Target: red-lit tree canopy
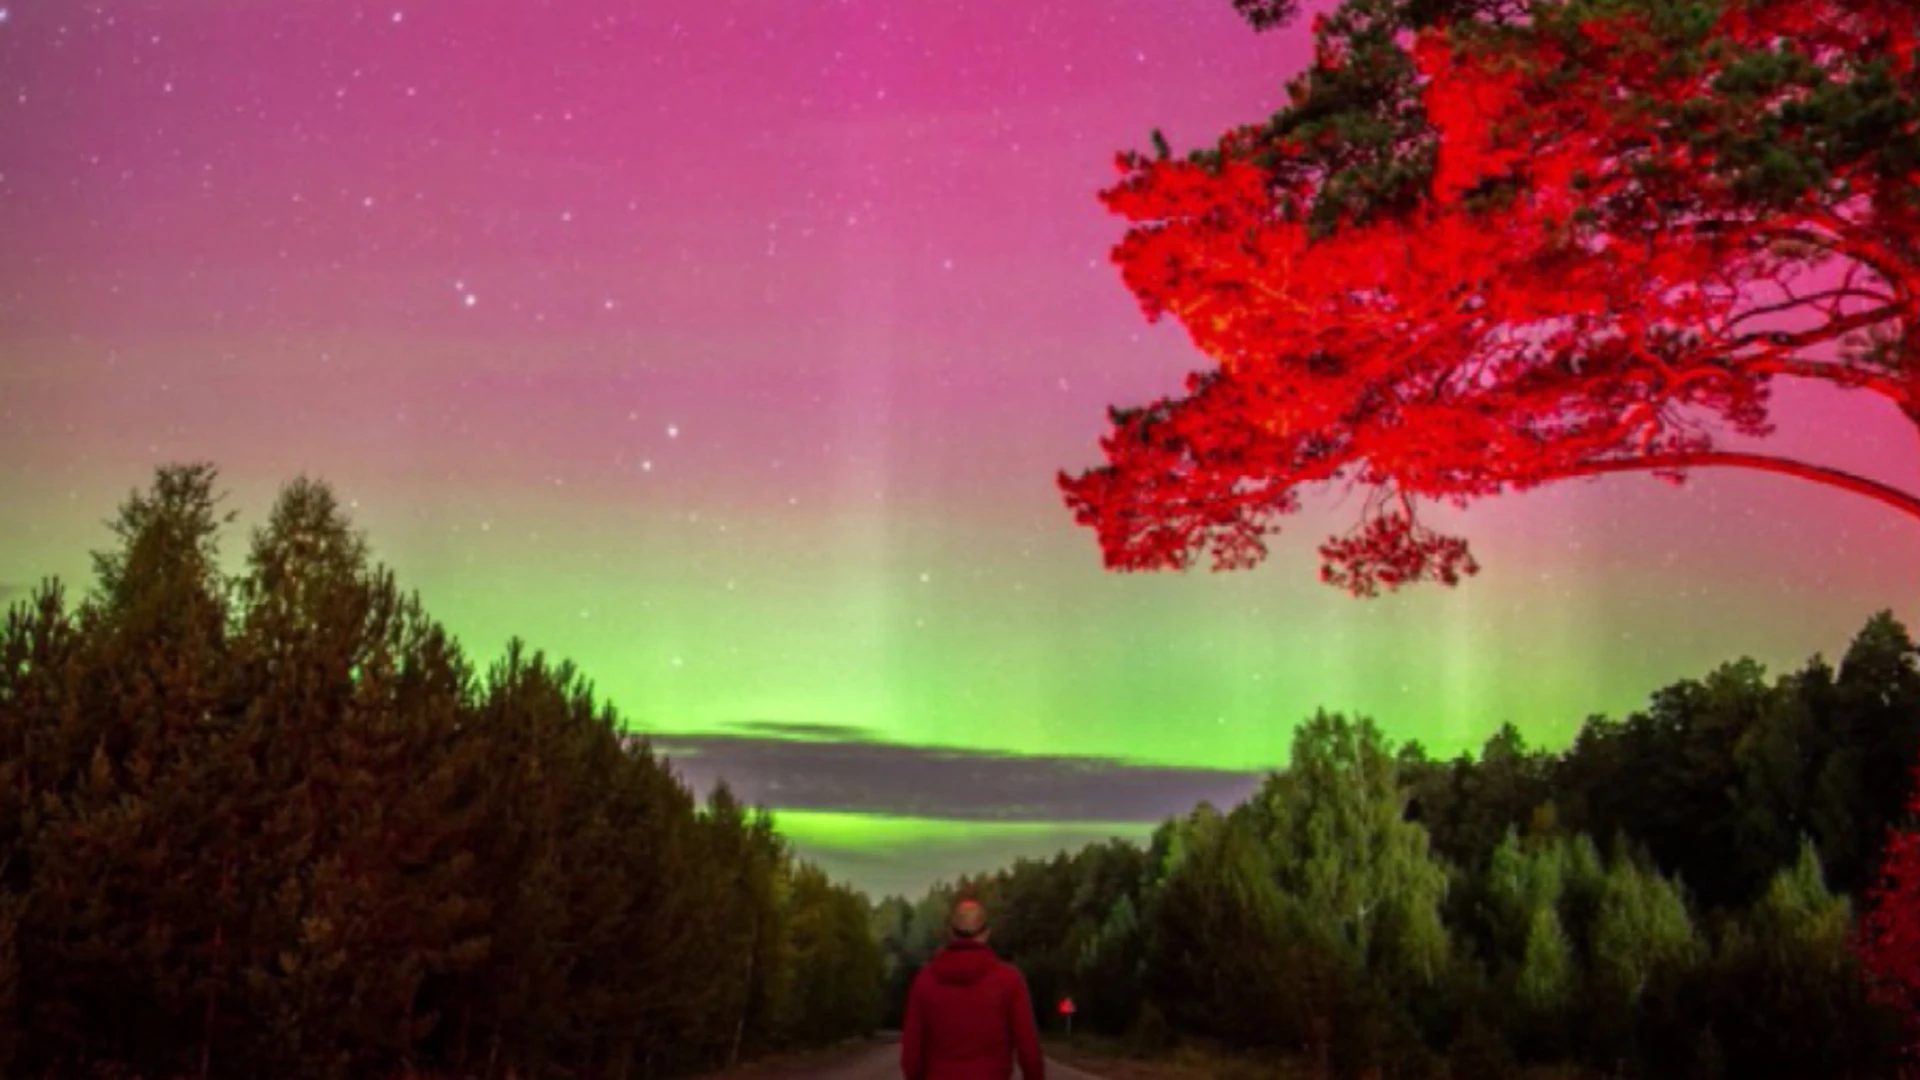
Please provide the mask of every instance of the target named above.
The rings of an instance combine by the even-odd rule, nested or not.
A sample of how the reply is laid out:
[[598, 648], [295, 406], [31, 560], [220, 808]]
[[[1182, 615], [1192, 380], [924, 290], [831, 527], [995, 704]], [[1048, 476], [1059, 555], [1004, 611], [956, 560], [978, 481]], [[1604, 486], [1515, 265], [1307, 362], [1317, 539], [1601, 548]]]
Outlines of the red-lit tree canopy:
[[[1858, 931], [1856, 948], [1867, 982], [1876, 999], [1893, 1010], [1906, 1022], [1912, 1051], [1920, 1052], [1920, 831], [1910, 827], [1894, 830], [1889, 837], [1880, 870], [1880, 880], [1872, 891]], [[1920, 786], [1916, 786], [1907, 806], [1909, 814], [1920, 814]]]
[[[1113, 413], [1104, 466], [1059, 481], [1077, 520], [1095, 528], [1112, 569], [1184, 568], [1206, 553], [1217, 569], [1250, 567], [1266, 555], [1265, 539], [1311, 486], [1347, 484], [1369, 492], [1360, 523], [1322, 547], [1322, 578], [1364, 596], [1422, 579], [1454, 583], [1477, 569], [1465, 542], [1424, 528], [1416, 508], [1429, 499], [1459, 504], [1560, 479], [1639, 470], [1678, 480], [1691, 468], [1741, 465], [1857, 491], [1920, 519], [1920, 496], [1810, 461], [1721, 448], [1715, 437], [1768, 434], [1768, 391], [1777, 379], [1817, 380], [1891, 399], [1920, 431], [1920, 45], [1909, 0], [1354, 0], [1316, 25], [1317, 57], [1280, 114], [1186, 158], [1124, 154], [1106, 205], [1134, 223], [1113, 256], [1150, 319], [1174, 315], [1213, 364], [1188, 378], [1185, 395]], [[1258, 26], [1291, 14], [1287, 0], [1235, 0]]]

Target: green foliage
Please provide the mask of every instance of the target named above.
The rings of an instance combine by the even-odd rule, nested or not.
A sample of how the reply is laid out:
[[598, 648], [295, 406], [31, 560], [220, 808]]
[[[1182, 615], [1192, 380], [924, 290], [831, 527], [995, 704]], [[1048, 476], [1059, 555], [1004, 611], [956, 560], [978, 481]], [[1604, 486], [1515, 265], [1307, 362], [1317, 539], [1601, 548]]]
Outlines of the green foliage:
[[868, 1031], [878, 1014], [882, 967], [865, 899], [791, 859], [764, 813], [748, 814], [721, 791], [704, 810], [644, 744], [629, 741], [578, 674], [517, 644], [479, 680], [453, 640], [376, 564], [325, 485], [301, 479], [284, 488], [236, 580], [221, 577], [213, 469], [167, 468], [110, 523], [118, 546], [96, 556], [97, 590], [75, 611], [53, 583], [7, 613], [0, 656], [0, 1072], [32, 1076], [132, 1070], [155, 1077], [387, 1077], [404, 1067], [474, 1074], [664, 1076], [712, 1067], [734, 1057]]
[[1547, 754], [1529, 751], [1523, 736], [1512, 723], [1506, 723], [1487, 740], [1477, 761], [1464, 754], [1449, 764], [1427, 762], [1423, 755], [1403, 761], [1400, 772], [1418, 809], [1413, 816], [1427, 828], [1435, 852], [1456, 863], [1473, 863], [1486, 854], [1512, 824], [1529, 825], [1535, 812], [1550, 804], [1553, 788]]
[[1097, 932], [1084, 943], [1074, 968], [1074, 983], [1083, 989], [1076, 1001], [1079, 1022], [1087, 1029], [1109, 1035], [1121, 1034], [1133, 1026], [1140, 1013], [1141, 999], [1140, 986], [1145, 970], [1146, 930], [1132, 895], [1122, 894], [1114, 904]]
[[1528, 915], [1524, 949], [1515, 981], [1515, 995], [1522, 1008], [1532, 1015], [1557, 1020], [1570, 1003], [1577, 973], [1574, 966], [1572, 943], [1561, 924], [1557, 911], [1552, 906], [1540, 905], [1531, 909]]
[[1397, 991], [1432, 985], [1445, 965], [1449, 942], [1438, 912], [1447, 881], [1443, 867], [1429, 855], [1426, 830], [1404, 819], [1405, 795], [1399, 784], [1393, 755], [1373, 724], [1322, 712], [1296, 730], [1290, 769], [1273, 775], [1247, 806], [1248, 825], [1262, 838], [1279, 888], [1296, 899], [1317, 923], [1335, 929], [1356, 962], [1380, 972]]
[[1363, 220], [1380, 213], [1403, 213], [1417, 203], [1433, 171], [1438, 143], [1421, 107], [1413, 62], [1396, 37], [1407, 21], [1441, 16], [1421, 9], [1450, 6], [1381, 0], [1361, 0], [1344, 4], [1315, 29], [1319, 61], [1287, 85], [1289, 104], [1260, 127], [1260, 137], [1275, 144], [1291, 140], [1307, 148], [1307, 156], [1290, 161], [1278, 156], [1267, 158], [1270, 168], [1309, 168], [1325, 180], [1306, 217], [1318, 232], [1330, 231], [1341, 220]]
[[[1883, 197], [1915, 197], [1904, 181], [1920, 161], [1920, 98], [1911, 79], [1900, 78], [1889, 54], [1855, 57], [1824, 55], [1819, 43], [1786, 38], [1737, 52], [1717, 29], [1732, 8], [1765, 6], [1760, 0], [1567, 0], [1541, 4], [1523, 0], [1346, 0], [1314, 23], [1316, 62], [1287, 85], [1289, 104], [1256, 129], [1265, 141], [1295, 140], [1307, 150], [1305, 158], [1270, 157], [1266, 164], [1277, 172], [1307, 167], [1321, 180], [1309, 218], [1321, 232], [1383, 214], [1405, 214], [1417, 206], [1434, 168], [1437, 139], [1420, 100], [1408, 47], [1415, 31], [1447, 25], [1464, 39], [1510, 51], [1529, 24], [1577, 61], [1588, 50], [1619, 46], [1593, 42], [1582, 31], [1597, 20], [1630, 15], [1642, 20], [1645, 47], [1663, 74], [1692, 75], [1719, 61], [1708, 91], [1672, 100], [1632, 97], [1619, 102], [1624, 111], [1644, 117], [1660, 136], [1690, 143], [1757, 213], [1784, 204], [1843, 175], [1861, 191], [1884, 185]], [[1300, 13], [1293, 0], [1234, 0], [1234, 7], [1259, 31], [1287, 24]], [[1647, 174], [1645, 192], [1675, 196], [1669, 212], [1686, 210], [1686, 178]]]
[[1147, 995], [1162, 1016], [1181, 1029], [1228, 1039], [1242, 1045], [1257, 1045], [1286, 1037], [1271, 1020], [1282, 1009], [1283, 973], [1292, 974], [1282, 954], [1286, 944], [1279, 912], [1280, 898], [1257, 846], [1243, 833], [1234, 829], [1193, 850], [1158, 892], [1146, 966]]
[[1631, 1057], [1635, 1049], [1636, 1013], [1665, 1001], [1704, 958], [1704, 950], [1678, 887], [1656, 871], [1638, 866], [1622, 852], [1616, 854], [1604, 879], [1587, 946], [1590, 975], [1587, 1000], [1591, 1052], [1597, 1056], [1616, 1051]]
[[[1297, 728], [1290, 764], [1226, 814], [1204, 804], [1161, 825], [1143, 848], [1111, 843], [1047, 861], [1030, 860], [959, 886], [991, 898], [1011, 939], [1005, 950], [1036, 981], [1076, 996], [1082, 1026], [1161, 1051], [1183, 1039], [1298, 1059], [1325, 1075], [1432, 1075], [1444, 1059], [1454, 1076], [1520, 1076], [1526, 1068], [1578, 1066], [1604, 1075], [1768, 1078], [1888, 1076], [1900, 1040], [1893, 1016], [1868, 1000], [1851, 953], [1852, 904], [1829, 885], [1837, 865], [1864, 866], [1873, 844], [1842, 833], [1860, 821], [1897, 822], [1919, 711], [1914, 643], [1885, 612], [1870, 619], [1837, 671], [1818, 658], [1774, 681], [1745, 659], [1666, 688], [1624, 722], [1594, 716], [1563, 753], [1529, 749], [1512, 724], [1494, 733], [1479, 757], [1435, 764], [1419, 746], [1390, 747], [1371, 722], [1320, 713]], [[903, 971], [930, 953], [953, 886], [914, 904], [890, 901], [883, 943], [896, 942]], [[1826, 836], [1842, 836], [1852, 864], [1826, 856]]]
[[1751, 660], [1723, 666], [1704, 680], [1685, 680], [1656, 694], [1651, 708], [1622, 722], [1594, 718], [1549, 770], [1565, 827], [1605, 838], [1622, 833], [1645, 845], [1664, 872], [1685, 872], [1690, 889], [1706, 911], [1754, 903], [1774, 872], [1797, 857], [1800, 834], [1808, 834], [1821, 852], [1828, 879], [1842, 892], [1856, 894], [1868, 884], [1882, 836], [1899, 819], [1908, 781], [1905, 764], [1920, 752], [1920, 649], [1890, 612], [1874, 615], [1854, 640], [1838, 673], [1821, 658], [1768, 684]]
[[1854, 931], [1850, 901], [1827, 890], [1814, 844], [1803, 840], [1796, 861], [1778, 872], [1747, 916], [1725, 926], [1718, 949], [1713, 1022], [1731, 1076], [1870, 1075], [1895, 1055], [1898, 1033], [1891, 1018], [1871, 1008], [1848, 940]]
[[791, 983], [779, 997], [785, 1009], [777, 1029], [787, 1043], [804, 1044], [812, 1032], [825, 1031], [862, 1035], [874, 1028], [879, 1015], [882, 986], [871, 974], [881, 965], [879, 947], [868, 927], [869, 911], [863, 898], [831, 883], [819, 868], [801, 862], [792, 869], [785, 914], [791, 949], [787, 961], [791, 968]]
[[298, 480], [282, 493], [233, 581], [220, 575], [213, 471], [169, 469], [121, 510], [96, 590], [74, 609], [54, 582], [5, 613], [0, 658], [0, 1072], [76, 1076], [117, 1061], [155, 1075], [360, 1077], [413, 1066], [477, 1074], [674, 1075], [869, 1030], [941, 940], [947, 903], [960, 891], [983, 897], [997, 916], [994, 944], [1026, 970], [1045, 1025], [1057, 996], [1073, 995], [1086, 1028], [1158, 1042], [1191, 1035], [1312, 1058], [1328, 1073], [1422, 1075], [1443, 1054], [1474, 1076], [1570, 1058], [1629, 1075], [1883, 1075], [1898, 1033], [1865, 995], [1847, 947], [1856, 892], [1904, 802], [1907, 763], [1920, 748], [1920, 651], [1890, 613], [1871, 619], [1835, 669], [1819, 659], [1770, 683], [1751, 661], [1674, 685], [1624, 722], [1593, 718], [1564, 754], [1531, 750], [1509, 724], [1474, 758], [1433, 764], [1419, 748], [1392, 748], [1370, 721], [1320, 713], [1297, 730], [1291, 764], [1227, 814], [1206, 805], [1163, 825], [1144, 848], [1115, 841], [872, 905], [789, 853], [770, 818], [718, 788], [703, 805], [598, 702], [580, 673], [514, 644], [482, 675], [370, 553], [323, 484]]

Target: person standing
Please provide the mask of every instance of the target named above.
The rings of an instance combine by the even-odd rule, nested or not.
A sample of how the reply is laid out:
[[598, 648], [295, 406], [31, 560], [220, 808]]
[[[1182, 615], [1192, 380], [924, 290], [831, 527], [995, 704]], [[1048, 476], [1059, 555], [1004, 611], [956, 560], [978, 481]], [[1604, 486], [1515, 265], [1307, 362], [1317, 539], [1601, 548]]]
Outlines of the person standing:
[[977, 900], [963, 899], [955, 904], [950, 914], [948, 942], [915, 976], [908, 993], [902, 1031], [900, 1064], [904, 1080], [1011, 1080], [1016, 1057], [1023, 1080], [1045, 1080], [1045, 1069], [1026, 981], [1018, 969], [997, 957], [987, 943], [989, 929], [986, 909]]

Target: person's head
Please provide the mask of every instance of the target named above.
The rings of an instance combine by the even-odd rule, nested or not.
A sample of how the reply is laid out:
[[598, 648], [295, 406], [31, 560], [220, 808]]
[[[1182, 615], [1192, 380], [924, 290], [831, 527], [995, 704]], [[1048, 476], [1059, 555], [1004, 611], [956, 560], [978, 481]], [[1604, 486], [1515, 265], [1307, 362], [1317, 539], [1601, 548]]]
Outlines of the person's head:
[[989, 931], [987, 911], [979, 901], [968, 898], [958, 900], [951, 909], [949, 926], [952, 937], [959, 940], [986, 941]]

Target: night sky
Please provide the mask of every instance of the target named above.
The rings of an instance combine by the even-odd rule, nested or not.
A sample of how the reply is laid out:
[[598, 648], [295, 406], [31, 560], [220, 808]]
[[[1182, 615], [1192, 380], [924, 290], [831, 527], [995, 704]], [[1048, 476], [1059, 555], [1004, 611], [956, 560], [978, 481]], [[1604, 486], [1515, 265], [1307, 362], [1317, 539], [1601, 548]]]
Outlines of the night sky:
[[[1115, 576], [1059, 501], [1053, 474], [1094, 465], [1107, 407], [1172, 392], [1201, 360], [1175, 325], [1148, 326], [1105, 256], [1123, 227], [1096, 202], [1117, 150], [1144, 146], [1156, 125], [1181, 149], [1271, 111], [1308, 51], [1305, 27], [1256, 36], [1222, 0], [1032, 4], [639, 0], [393, 0], [0, 0], [0, 509], [0, 602], [49, 574], [82, 585], [114, 506], [163, 462], [214, 460], [242, 518], [227, 545], [236, 559], [280, 484], [303, 473], [330, 481], [384, 559], [484, 665], [512, 634], [579, 664], [638, 731], [653, 732], [697, 788], [719, 775], [772, 807], [803, 853], [870, 890], [898, 890], [1112, 834], [1135, 836], [1201, 798], [1234, 801], [1283, 758], [1291, 727], [1318, 706], [1372, 715], [1390, 735], [1454, 753], [1511, 719], [1539, 744], [1562, 746], [1586, 714], [1628, 712], [1657, 687], [1746, 653], [1778, 669], [1837, 652], [1877, 608], [1920, 623], [1920, 526], [1862, 498], [1771, 475], [1704, 472], [1682, 490], [1639, 475], [1573, 483], [1443, 516], [1470, 535], [1485, 572], [1465, 585], [1360, 602], [1317, 583], [1313, 546], [1354, 519], [1354, 503], [1313, 502], [1254, 573]], [[1803, 454], [1913, 490], [1920, 487], [1920, 441], [1878, 398], [1782, 393], [1770, 452]]]

